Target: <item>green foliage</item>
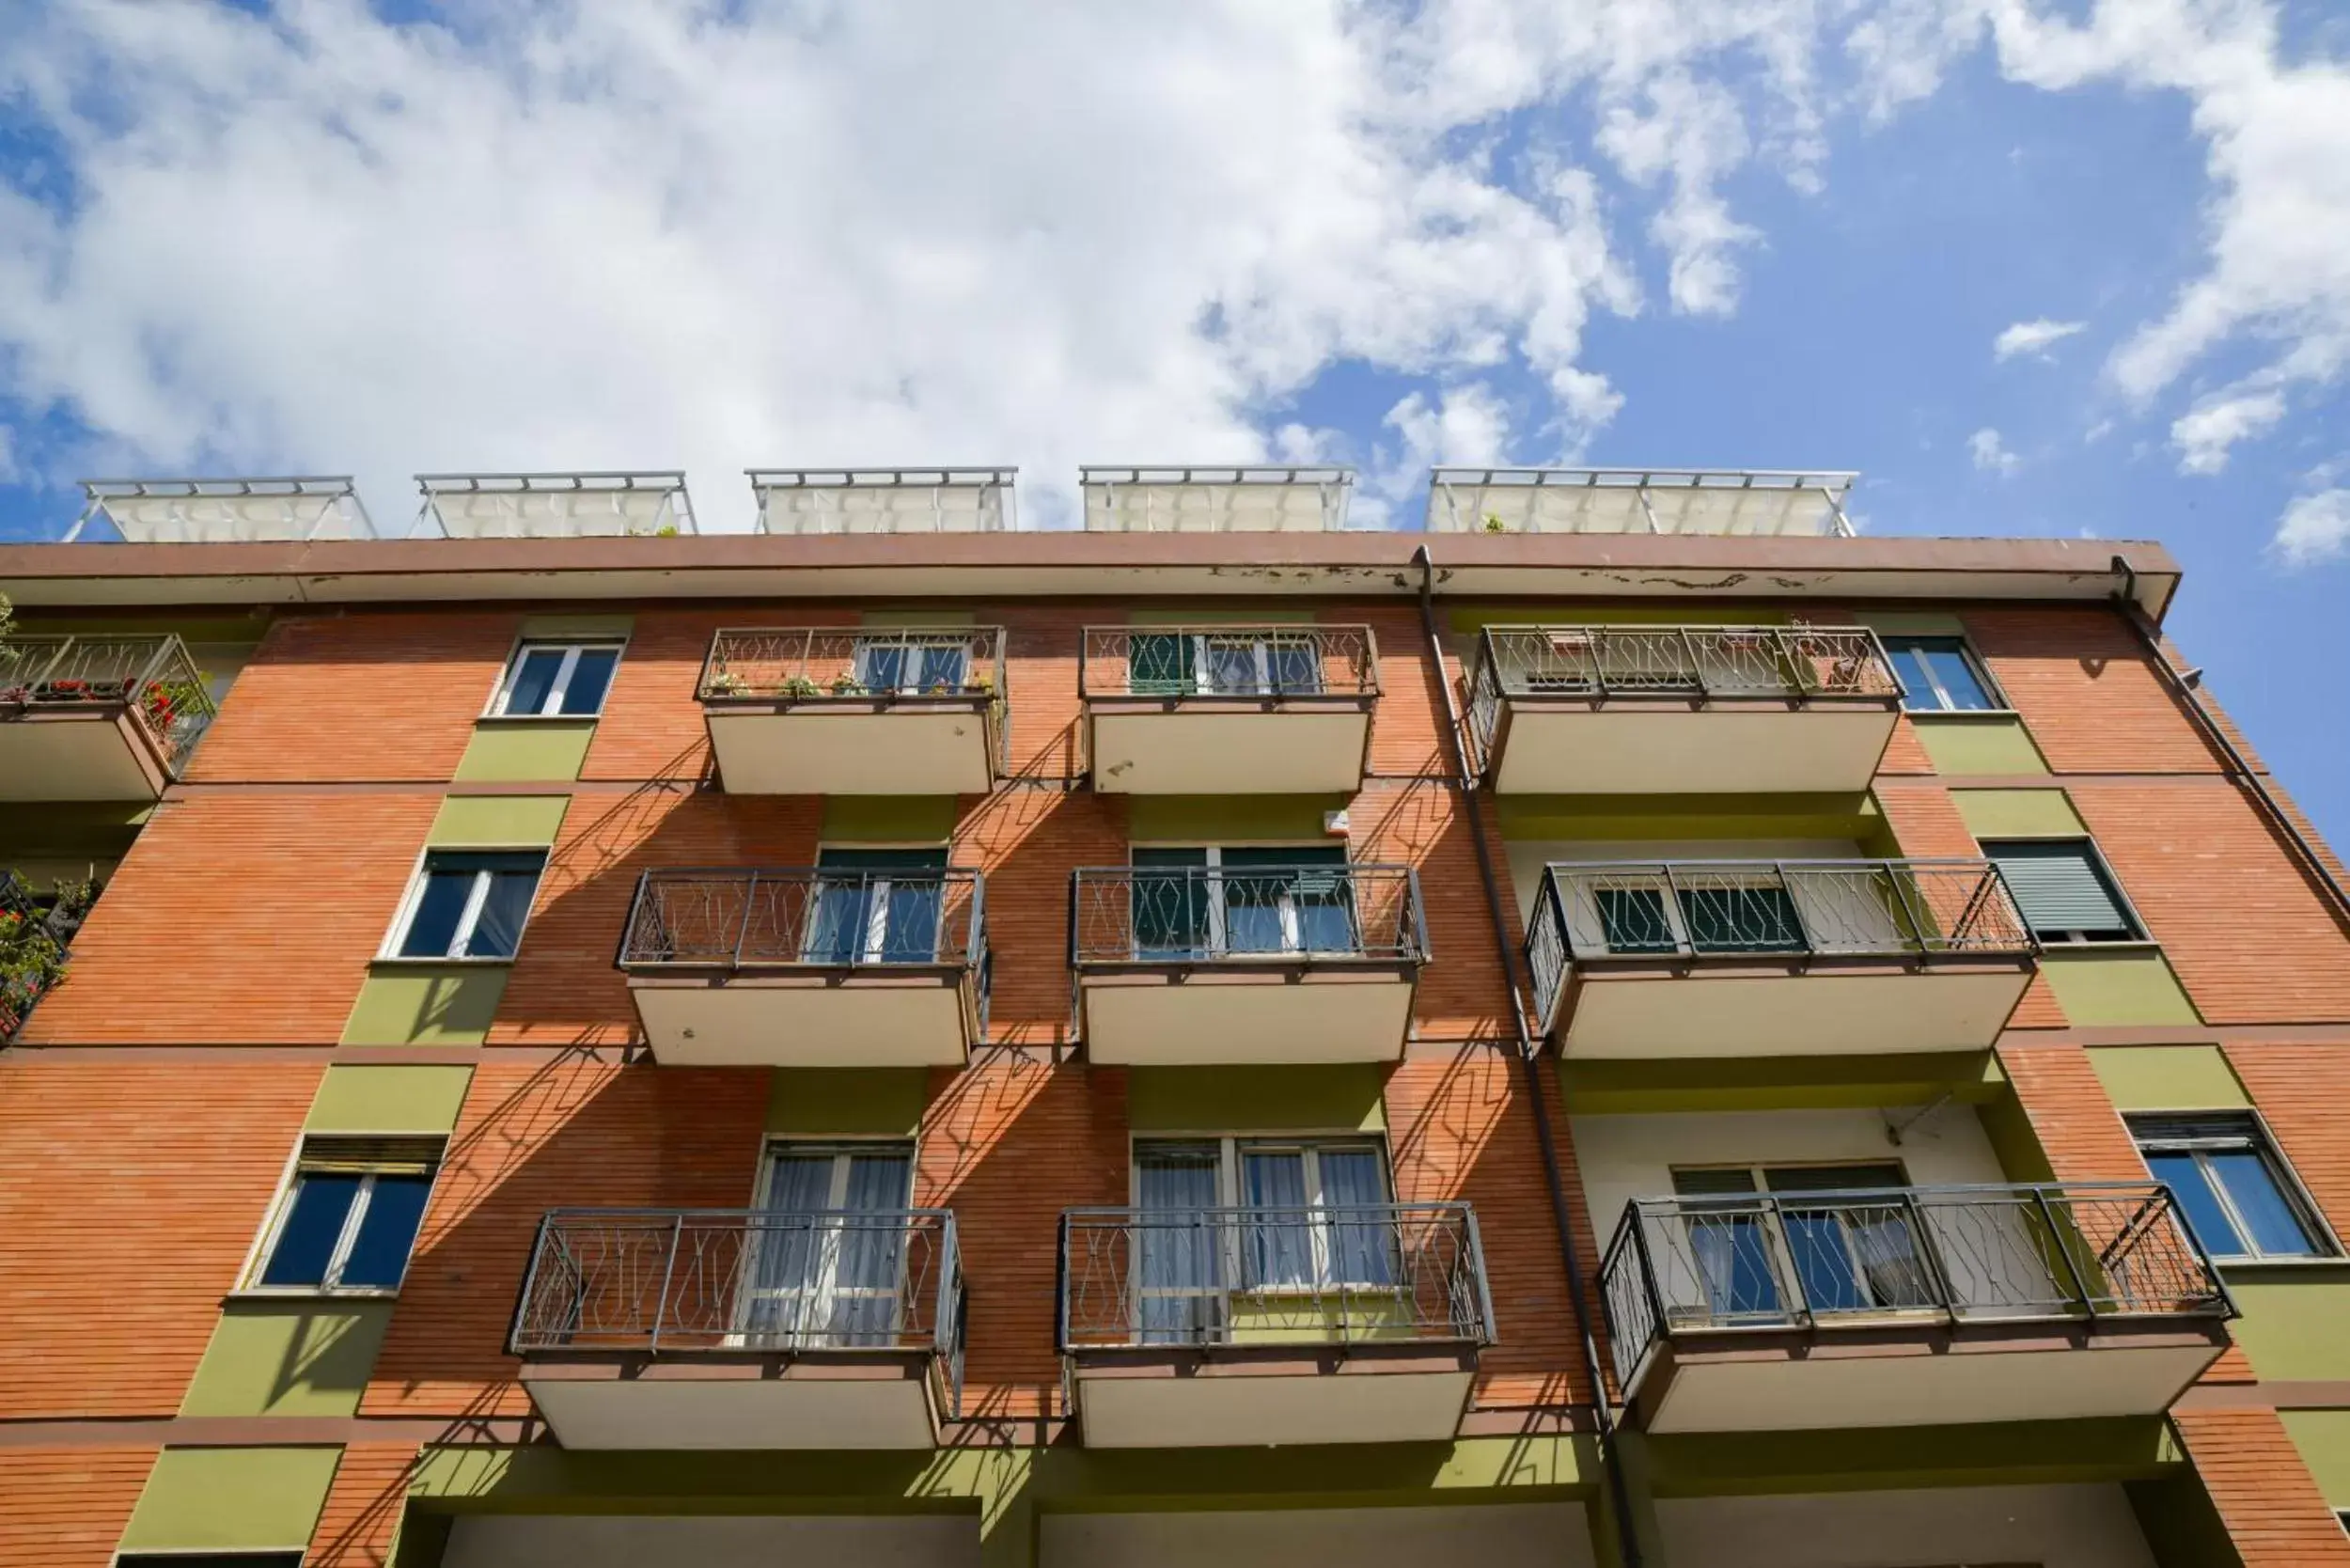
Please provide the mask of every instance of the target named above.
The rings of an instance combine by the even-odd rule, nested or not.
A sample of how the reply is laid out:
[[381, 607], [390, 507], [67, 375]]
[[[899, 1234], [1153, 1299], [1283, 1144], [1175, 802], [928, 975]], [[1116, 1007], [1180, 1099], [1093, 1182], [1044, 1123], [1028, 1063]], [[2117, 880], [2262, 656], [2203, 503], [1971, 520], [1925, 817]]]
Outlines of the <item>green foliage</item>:
[[65, 975], [68, 960], [67, 945], [98, 892], [93, 881], [58, 882], [53, 898], [44, 901], [22, 875], [12, 871], [0, 884], [0, 1042], [11, 1038], [35, 1002]]

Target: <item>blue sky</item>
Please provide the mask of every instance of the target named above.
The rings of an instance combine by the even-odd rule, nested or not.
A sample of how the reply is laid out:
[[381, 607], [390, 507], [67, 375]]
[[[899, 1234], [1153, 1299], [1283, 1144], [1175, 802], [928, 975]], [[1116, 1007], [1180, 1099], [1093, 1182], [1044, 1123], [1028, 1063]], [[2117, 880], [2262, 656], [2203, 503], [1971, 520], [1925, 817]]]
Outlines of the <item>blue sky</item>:
[[32, 7], [0, 44], [0, 538], [55, 533], [86, 473], [354, 472], [380, 523], [405, 524], [415, 471], [687, 466], [707, 526], [746, 521], [738, 471], [754, 463], [1018, 463], [1033, 517], [1050, 517], [1080, 462], [1324, 458], [1361, 467], [1360, 515], [1412, 519], [1431, 461], [1859, 468], [1854, 509], [1872, 532], [2159, 538], [2189, 572], [2170, 629], [2332, 838], [2350, 836], [2350, 754], [2328, 632], [2350, 583], [2350, 22], [2326, 6], [2181, 0], [2033, 7], [2025, 0], [1424, 0], [1415, 5], [1021, 8], [795, 3], [420, 6]]

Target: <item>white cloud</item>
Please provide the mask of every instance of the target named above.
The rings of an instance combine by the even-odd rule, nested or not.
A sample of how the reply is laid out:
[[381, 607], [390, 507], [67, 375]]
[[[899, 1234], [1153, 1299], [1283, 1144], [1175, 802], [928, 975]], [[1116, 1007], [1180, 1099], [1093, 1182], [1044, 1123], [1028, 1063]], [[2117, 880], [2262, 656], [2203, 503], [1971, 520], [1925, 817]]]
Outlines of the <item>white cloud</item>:
[[2082, 321], [2060, 321], [2044, 318], [2012, 324], [1998, 335], [1993, 345], [1995, 360], [2002, 362], [2021, 354], [2043, 355], [2052, 344], [2083, 332], [2087, 324]]
[[[383, 23], [354, 0], [312, 0], [260, 21], [230, 8], [87, 3], [34, 12], [0, 58], [0, 97], [42, 125], [76, 194], [63, 214], [0, 189], [0, 397], [69, 412], [118, 463], [148, 469], [352, 468], [382, 509], [413, 470], [687, 466], [704, 519], [741, 523], [749, 508], [733, 475], [751, 463], [1019, 463], [1042, 506], [1083, 460], [1220, 460], [1329, 448], [1330, 436], [1279, 428], [1286, 400], [1340, 360], [1444, 384], [1516, 359], [1552, 392], [1544, 434], [1572, 449], [1622, 401], [1583, 352], [1592, 313], [1638, 311], [1648, 236], [1676, 309], [1730, 310], [1752, 233], [1720, 195], [1731, 177], [1761, 165], [1810, 185], [1823, 155], [1810, 59], [1823, 41], [1808, 1], [1431, 0], [1405, 15], [1340, 4], [977, 8], [940, 0], [900, 7], [504, 5], [468, 9], [462, 32]], [[1587, 165], [1606, 157], [1647, 196], [1610, 212]], [[90, 456], [19, 447], [17, 460], [57, 474]], [[1596, 149], [1574, 139], [1570, 98], [1606, 127]]]
[[1379, 526], [1397, 520], [1400, 504], [1421, 485], [1432, 465], [1498, 466], [1506, 464], [1512, 431], [1509, 408], [1488, 384], [1472, 383], [1442, 388], [1435, 400], [1415, 391], [1389, 408], [1382, 422], [1398, 439], [1379, 447], [1350, 513], [1355, 523]]
[[1975, 431], [1968, 437], [1967, 446], [1972, 463], [1977, 469], [2005, 476], [2013, 473], [2021, 464], [2021, 458], [2005, 447], [2001, 435], [1996, 429], [1985, 427]]
[[2350, 556], [2350, 489], [2337, 488], [2300, 496], [2288, 505], [2280, 517], [2273, 545], [2287, 562], [2300, 567]]
[[2181, 453], [2180, 469], [2188, 474], [2208, 475], [2219, 473], [2226, 465], [2231, 448], [2235, 443], [2263, 433], [2283, 418], [2288, 407], [2282, 395], [2275, 390], [2229, 392], [2206, 399], [2170, 425], [2170, 442]]

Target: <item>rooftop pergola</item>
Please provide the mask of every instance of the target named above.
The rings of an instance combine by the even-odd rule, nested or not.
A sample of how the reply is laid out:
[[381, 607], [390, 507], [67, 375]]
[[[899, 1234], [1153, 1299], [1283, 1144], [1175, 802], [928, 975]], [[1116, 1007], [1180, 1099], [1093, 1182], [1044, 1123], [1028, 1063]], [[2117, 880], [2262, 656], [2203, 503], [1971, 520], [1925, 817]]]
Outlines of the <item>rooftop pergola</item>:
[[1842, 504], [1857, 475], [1853, 472], [1604, 468], [1439, 468], [1431, 473], [1426, 527], [1432, 532], [1686, 534], [1722, 536], [1851, 536], [1854, 532]]
[[1000, 532], [1017, 527], [1014, 490], [1016, 467], [754, 469], [746, 471], [758, 503], [758, 529], [764, 533], [795, 535]]
[[422, 500], [418, 528], [451, 538], [564, 538], [689, 534], [697, 532], [683, 473], [675, 471], [416, 475]]
[[90, 539], [93, 524], [130, 543], [290, 541], [365, 539], [378, 537], [350, 477], [204, 478], [81, 480], [87, 503], [63, 540], [70, 542]]
[[1084, 466], [1080, 471], [1085, 529], [1095, 532], [1325, 532], [1344, 529], [1355, 470], [1338, 466]]

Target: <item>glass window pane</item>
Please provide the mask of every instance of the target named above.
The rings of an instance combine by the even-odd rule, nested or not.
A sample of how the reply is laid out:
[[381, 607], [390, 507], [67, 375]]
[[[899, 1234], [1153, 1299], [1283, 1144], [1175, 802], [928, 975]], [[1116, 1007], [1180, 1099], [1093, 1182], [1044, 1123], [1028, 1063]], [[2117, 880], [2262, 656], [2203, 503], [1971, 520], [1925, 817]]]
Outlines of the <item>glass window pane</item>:
[[1132, 1266], [1139, 1309], [1138, 1337], [1145, 1343], [1192, 1342], [1219, 1337], [1222, 1315], [1223, 1249], [1212, 1213], [1217, 1199], [1219, 1154], [1214, 1148], [1183, 1145], [1136, 1149], [1134, 1195], [1143, 1213], [1136, 1220]]
[[895, 964], [927, 964], [936, 961], [944, 883], [937, 880], [909, 880], [901, 875], [889, 881], [879, 957], [882, 962]]
[[503, 870], [491, 873], [489, 889], [465, 949], [466, 957], [511, 957], [515, 954], [539, 878], [538, 870]]
[[1680, 889], [1680, 905], [1694, 947], [1700, 952], [1801, 950], [1803, 933], [1792, 900], [1784, 888], [1777, 886], [1718, 886]]
[[2317, 1250], [2264, 1158], [2252, 1150], [2211, 1152], [2205, 1158], [2248, 1231], [2254, 1249], [2264, 1256], [2310, 1256]]
[[867, 643], [859, 649], [859, 661], [862, 666], [860, 679], [870, 691], [883, 692], [897, 690], [905, 682], [909, 651], [904, 645]]
[[400, 1283], [432, 1183], [427, 1175], [379, 1175], [338, 1283], [344, 1286], [391, 1288]]
[[2152, 1152], [2145, 1155], [2151, 1173], [2172, 1189], [2194, 1231], [2208, 1251], [2217, 1256], [2245, 1256], [2247, 1248], [2217, 1200], [2193, 1154]]
[[1322, 672], [1318, 649], [1311, 639], [1281, 638], [1271, 641], [1267, 651], [1268, 666], [1274, 691], [1288, 695], [1310, 695], [1320, 693], [1323, 688]]
[[1206, 951], [1210, 927], [1204, 849], [1137, 849], [1133, 852], [1130, 919], [1137, 957], [1176, 959], [1200, 956]]
[[1190, 663], [1193, 643], [1189, 637], [1172, 634], [1136, 634], [1129, 643], [1128, 663], [1129, 689], [1136, 695], [1159, 696], [1185, 695], [1191, 690]]
[[568, 715], [592, 715], [600, 712], [617, 665], [619, 651], [613, 649], [586, 649], [581, 651], [561, 704], [561, 713]]
[[265, 1286], [321, 1285], [337, 1242], [363, 1181], [359, 1175], [306, 1173], [299, 1175], [291, 1204], [260, 1281]]
[[1259, 669], [1260, 644], [1254, 640], [1215, 637], [1207, 640], [1207, 666], [1211, 690], [1227, 694], [1260, 692], [1264, 688]]
[[542, 713], [567, 651], [561, 648], [526, 648], [513, 668], [502, 712], [512, 714], [537, 714]]
[[1979, 679], [1960, 645], [1949, 643], [1927, 646], [1921, 650], [1921, 657], [1930, 666], [1951, 708], [1960, 711], [1987, 711], [1996, 705]]
[[398, 952], [404, 957], [446, 957], [450, 952], [462, 917], [472, 891], [477, 873], [471, 869], [438, 868], [428, 865], [425, 886]]
[[1607, 951], [1611, 954], [1668, 953], [1676, 951], [1679, 946], [1667, 916], [1663, 890], [1651, 887], [1599, 887], [1592, 894], [1596, 905]]
[[959, 645], [932, 644], [921, 649], [919, 681], [920, 688], [927, 692], [944, 691], [949, 693], [959, 691], [966, 684], [965, 665], [966, 649]]
[[1314, 1280], [1311, 1230], [1305, 1214], [1306, 1195], [1303, 1154], [1294, 1151], [1269, 1152], [1254, 1151], [1243, 1154], [1244, 1200], [1253, 1212], [1246, 1222], [1249, 1284], [1257, 1286], [1303, 1285]]

